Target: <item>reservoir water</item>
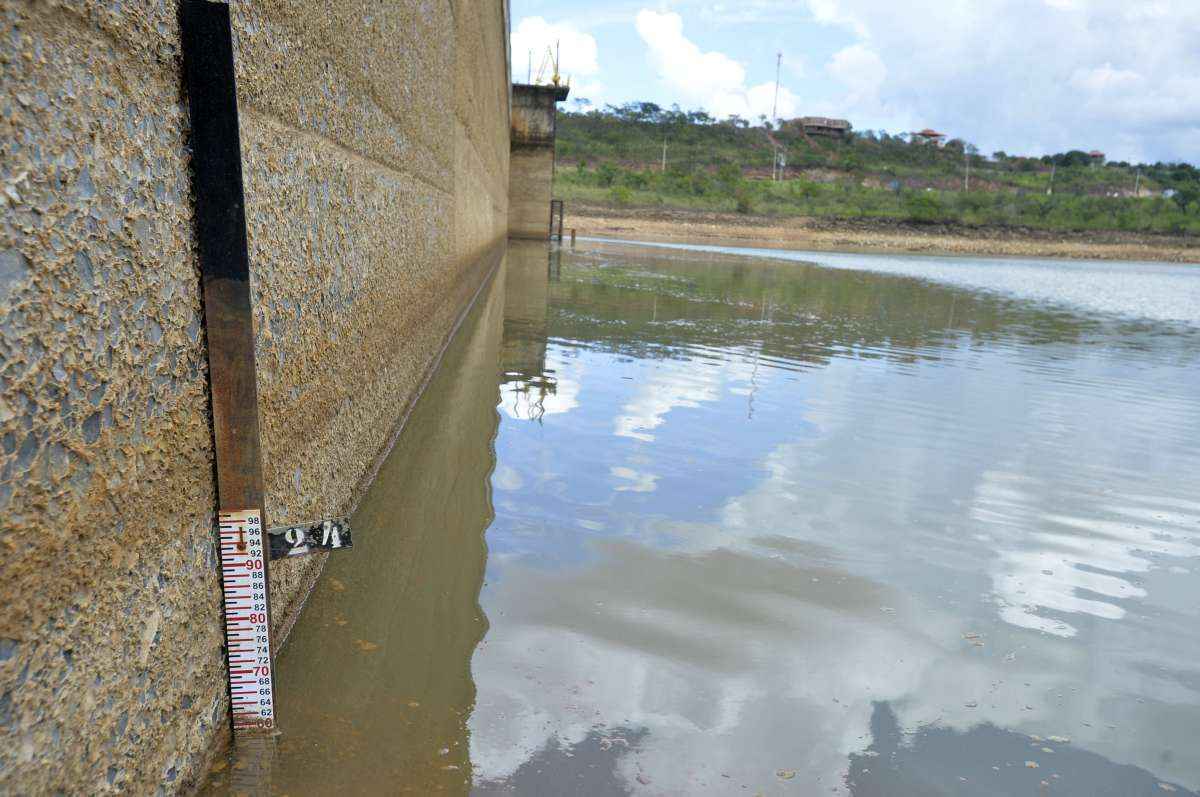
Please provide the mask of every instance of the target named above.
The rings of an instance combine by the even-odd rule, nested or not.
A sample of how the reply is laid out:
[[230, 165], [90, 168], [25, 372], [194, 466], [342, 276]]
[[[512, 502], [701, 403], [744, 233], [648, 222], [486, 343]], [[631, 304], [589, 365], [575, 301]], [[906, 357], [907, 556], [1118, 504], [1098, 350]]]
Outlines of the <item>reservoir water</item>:
[[1200, 791], [1200, 267], [769, 253], [767, 258], [703, 248], [645, 247], [586, 241], [576, 251], [516, 244], [468, 317], [354, 520], [355, 550], [331, 559], [277, 664], [281, 737], [271, 787], [279, 794], [398, 793], [522, 794], [1186, 795]]

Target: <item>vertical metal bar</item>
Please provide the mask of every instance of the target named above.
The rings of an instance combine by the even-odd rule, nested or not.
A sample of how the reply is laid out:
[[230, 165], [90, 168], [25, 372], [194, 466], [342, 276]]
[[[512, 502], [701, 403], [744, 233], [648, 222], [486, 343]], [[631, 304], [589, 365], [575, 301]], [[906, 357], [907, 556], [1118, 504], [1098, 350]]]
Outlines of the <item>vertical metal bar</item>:
[[263, 510], [263, 482], [249, 270], [232, 37], [228, 5], [201, 0], [183, 0], [180, 11], [184, 75], [190, 109], [192, 156], [192, 182], [206, 332], [219, 509], [223, 512]]
[[[564, 204], [563, 200], [556, 200], [552, 199], [550, 205], [550, 213], [548, 238], [554, 240], [557, 236], [557, 240], [561, 242], [563, 238], [563, 216]], [[555, 224], [556, 212], [558, 221], [557, 226], [557, 231]]]

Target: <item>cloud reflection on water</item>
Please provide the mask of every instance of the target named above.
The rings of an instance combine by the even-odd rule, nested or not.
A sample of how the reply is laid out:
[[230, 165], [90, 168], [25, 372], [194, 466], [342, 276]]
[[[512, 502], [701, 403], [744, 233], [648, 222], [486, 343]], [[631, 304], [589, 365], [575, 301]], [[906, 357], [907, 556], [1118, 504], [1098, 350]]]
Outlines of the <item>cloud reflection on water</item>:
[[[916, 343], [910, 330], [866, 345], [867, 320], [834, 316], [853, 346], [821, 339], [822, 368], [799, 370], [778, 352], [751, 359], [747, 345], [681, 344], [634, 358], [610, 352], [642, 327], [603, 322], [594, 345], [581, 332], [587, 311], [620, 306], [610, 292], [590, 308], [577, 281], [567, 315], [583, 396], [570, 418], [544, 420], [544, 435], [504, 449], [503, 462], [536, 483], [558, 472], [573, 430], [610, 428], [612, 444], [590, 435], [587, 459], [606, 474], [610, 493], [581, 491], [580, 477], [551, 504], [504, 502], [489, 538], [503, 547], [524, 513], [535, 512], [541, 527], [583, 528], [590, 533], [556, 542], [579, 549], [574, 556], [546, 559], [533, 547], [493, 560], [481, 600], [494, 626], [473, 660], [479, 699], [470, 725], [477, 780], [501, 783], [547, 745], [580, 745], [603, 726], [644, 729], [639, 747], [616, 764], [630, 790], [675, 793], [741, 788], [838, 788], [869, 741], [872, 716], [886, 702], [904, 729], [947, 728], [966, 734], [983, 723], [1027, 733], [1068, 734], [1097, 755], [1200, 783], [1200, 765], [1182, 753], [1198, 736], [1186, 723], [1200, 719], [1200, 689], [1181, 690], [1159, 670], [1200, 660], [1200, 636], [1193, 630], [1170, 636], [1153, 633], [1195, 618], [1197, 606], [1173, 598], [1156, 605], [1147, 579], [1198, 555], [1184, 475], [1197, 459], [1188, 447], [1165, 442], [1153, 419], [1185, 440], [1200, 441], [1200, 429], [1177, 391], [1149, 388], [1180, 373], [1171, 353], [1136, 360], [1120, 348], [1057, 344], [1025, 318], [987, 342], [961, 333]], [[822, 315], [801, 311], [791, 328], [785, 306], [776, 325], [782, 345], [799, 347]], [[655, 298], [652, 325], [703, 335], [703, 310], [679, 326], [665, 301]], [[675, 489], [681, 457], [696, 454], [708, 470], [689, 492]], [[889, 290], [888, 284], [833, 272], [822, 277], [844, 290]], [[955, 306], [940, 316], [973, 325], [971, 301], [954, 296]], [[1136, 468], [1153, 475], [1149, 501], [1134, 501], [1129, 490], [1148, 488]], [[936, 300], [905, 284], [906, 297], [930, 305]], [[1122, 423], [1135, 404], [1144, 415], [1134, 424]], [[1160, 722], [1148, 721], [1147, 701], [1159, 706]], [[795, 782], [781, 783], [775, 771], [797, 771]], [[1184, 701], [1177, 712], [1160, 708], [1167, 698]], [[1095, 431], [1122, 425], [1125, 439]], [[642, 300], [629, 293], [627, 313]]]

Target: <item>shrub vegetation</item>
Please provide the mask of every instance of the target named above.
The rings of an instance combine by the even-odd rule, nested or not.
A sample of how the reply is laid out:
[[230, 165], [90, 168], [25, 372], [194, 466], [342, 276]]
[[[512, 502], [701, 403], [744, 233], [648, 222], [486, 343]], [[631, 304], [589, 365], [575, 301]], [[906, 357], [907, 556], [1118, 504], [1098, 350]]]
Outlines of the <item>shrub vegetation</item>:
[[[657, 207], [850, 219], [885, 219], [926, 224], [988, 225], [1076, 231], [1100, 230], [1200, 234], [1200, 172], [1188, 163], [1095, 163], [1081, 150], [1034, 158], [998, 152], [987, 158], [959, 139], [940, 148], [881, 131], [856, 131], [843, 140], [806, 136], [787, 121], [776, 128], [762, 118], [756, 126], [736, 117], [719, 121], [702, 111], [665, 110], [650, 102], [583, 112], [559, 112], [555, 194], [563, 199], [631, 207]], [[771, 180], [774, 155], [777, 147], [787, 158], [781, 180]], [[667, 145], [666, 169], [662, 157], [664, 140]]]

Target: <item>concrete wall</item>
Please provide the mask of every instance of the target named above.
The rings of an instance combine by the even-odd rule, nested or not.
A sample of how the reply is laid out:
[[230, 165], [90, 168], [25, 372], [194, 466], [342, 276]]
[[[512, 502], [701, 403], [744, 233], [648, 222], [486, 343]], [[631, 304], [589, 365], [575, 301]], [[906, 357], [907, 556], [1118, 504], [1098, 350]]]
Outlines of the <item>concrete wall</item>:
[[556, 119], [556, 103], [566, 99], [568, 91], [567, 87], [517, 84], [513, 86], [512, 102], [511, 159], [509, 192], [510, 210], [508, 230], [513, 238], [547, 239], [549, 235], [549, 212], [554, 170], [554, 150]]
[[508, 221], [508, 232], [513, 238], [546, 240], [549, 235], [549, 215], [554, 169], [554, 147], [527, 147], [513, 150], [511, 154], [510, 191], [510, 215]]
[[[0, 729], [0, 793], [175, 792], [200, 776], [213, 741], [228, 725], [214, 530], [215, 498], [199, 288], [188, 177], [186, 101], [180, 89], [175, 1], [0, 0], [0, 192], [0, 529]], [[269, 524], [347, 511], [481, 275], [474, 264], [507, 230], [509, 135], [506, 3], [480, 0], [309, 3], [301, 0], [246, 0], [233, 6]], [[272, 579], [276, 626], [288, 621], [322, 562], [316, 557], [276, 565]]]

